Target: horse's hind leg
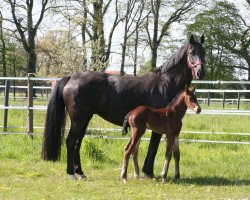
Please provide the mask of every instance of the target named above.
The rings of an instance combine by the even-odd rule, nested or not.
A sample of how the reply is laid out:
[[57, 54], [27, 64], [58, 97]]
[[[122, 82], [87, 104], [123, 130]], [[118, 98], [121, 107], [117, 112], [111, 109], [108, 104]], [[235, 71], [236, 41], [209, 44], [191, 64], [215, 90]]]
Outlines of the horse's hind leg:
[[85, 134], [86, 129], [89, 121], [91, 119], [92, 115], [88, 115], [90, 116], [87, 118], [83, 118], [86, 120], [76, 121], [71, 119], [71, 127], [69, 133], [69, 134], [66, 140], [67, 148], [67, 173], [70, 174], [71, 178], [74, 179], [75, 179], [75, 173], [79, 174], [81, 178], [82, 177], [85, 177], [81, 167], [80, 154], [80, 149], [82, 140]]
[[174, 152], [175, 166], [175, 179], [180, 179], [180, 170], [179, 166], [180, 158], [179, 141], [179, 139], [177, 136], [175, 139], [173, 151]]

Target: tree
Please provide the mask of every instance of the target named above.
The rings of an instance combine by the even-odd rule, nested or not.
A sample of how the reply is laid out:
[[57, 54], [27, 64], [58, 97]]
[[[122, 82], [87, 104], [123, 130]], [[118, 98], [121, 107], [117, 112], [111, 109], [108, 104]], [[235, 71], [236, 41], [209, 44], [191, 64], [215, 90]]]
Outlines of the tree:
[[137, 55], [138, 42], [139, 32], [140, 28], [146, 17], [147, 16], [144, 17], [142, 16], [144, 9], [145, 2], [142, 0], [139, 1], [135, 0], [128, 0], [125, 5], [124, 7], [126, 7], [124, 21], [124, 30], [122, 47], [122, 51], [121, 55], [122, 55], [121, 65], [120, 74], [124, 75], [125, 60], [127, 45], [129, 38], [135, 34], [135, 41], [134, 46], [135, 46], [134, 67], [134, 75], [136, 75]]
[[[176, 22], [179, 22], [184, 19], [185, 15], [186, 14], [193, 9], [194, 3], [195, 5], [196, 0], [195, 0], [173, 1], [172, 5], [170, 1], [168, 2], [161, 0], [150, 0], [150, 7], [151, 13], [147, 18], [146, 29], [148, 40], [147, 38], [151, 51], [151, 69], [154, 69], [156, 67], [157, 57], [157, 52], [162, 40], [165, 36], [169, 35], [169, 30], [172, 24]], [[165, 12], [170, 8], [176, 9], [172, 12]], [[165, 13], [170, 13], [170, 14], [166, 16]]]
[[82, 57], [79, 44], [75, 37], [73, 36], [71, 31], [61, 30], [50, 30], [45, 36], [38, 39], [37, 49], [38, 55], [38, 62], [39, 66], [38, 69], [40, 75], [45, 75], [62, 76], [66, 74], [77, 73], [85, 70], [82, 65]]
[[5, 77], [7, 76], [6, 61], [6, 47], [4, 35], [3, 26], [3, 17], [1, 11], [0, 12], [0, 40], [2, 44], [1, 49], [1, 62], [0, 64], [2, 64], [2, 76]]
[[10, 7], [13, 20], [9, 20], [14, 23], [19, 34], [20, 38], [19, 38], [27, 54], [27, 59], [28, 67], [27, 72], [30, 73], [36, 73], [36, 58], [37, 60], [36, 54], [35, 47], [36, 49], [35, 39], [39, 26], [41, 23], [44, 17], [44, 15], [47, 9], [48, 0], [43, 0], [38, 2], [41, 2], [41, 8], [38, 19], [35, 23], [33, 9], [34, 11], [34, 0], [19, 1], [13, 0], [6, 0]]
[[[196, 32], [198, 26], [199, 30], [203, 30], [206, 37], [207, 61], [207, 77], [210, 77], [210, 79], [219, 79], [228, 80], [233, 79], [237, 71], [244, 70], [248, 72], [248, 80], [250, 80], [250, 24], [247, 24], [247, 20], [242, 16], [240, 15], [238, 10], [234, 4], [226, 1], [219, 1], [214, 4], [211, 8], [199, 14], [195, 18], [195, 22], [186, 27], [188, 32]], [[250, 4], [249, 0], [247, 2], [250, 9]]]

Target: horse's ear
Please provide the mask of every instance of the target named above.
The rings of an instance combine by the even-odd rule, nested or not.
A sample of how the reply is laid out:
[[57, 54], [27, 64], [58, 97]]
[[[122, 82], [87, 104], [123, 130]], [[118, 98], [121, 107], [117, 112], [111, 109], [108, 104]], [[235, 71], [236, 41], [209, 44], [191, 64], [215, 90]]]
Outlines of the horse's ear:
[[193, 93], [194, 93], [196, 88], [197, 87], [193, 86], [190, 91]]
[[189, 41], [190, 44], [194, 44], [195, 40], [193, 34], [192, 34]]
[[205, 36], [203, 35], [202, 34], [200, 41], [201, 44], [204, 44], [205, 40]]

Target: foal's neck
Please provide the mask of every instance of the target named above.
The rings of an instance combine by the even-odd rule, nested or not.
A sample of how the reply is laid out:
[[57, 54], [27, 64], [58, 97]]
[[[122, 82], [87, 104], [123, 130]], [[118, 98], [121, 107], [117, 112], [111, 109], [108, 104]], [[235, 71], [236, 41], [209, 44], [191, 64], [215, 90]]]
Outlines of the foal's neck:
[[184, 96], [185, 95], [181, 94], [172, 105], [171, 104], [169, 108], [173, 110], [176, 115], [182, 119], [184, 116], [187, 110], [187, 106], [185, 100], [184, 101]]

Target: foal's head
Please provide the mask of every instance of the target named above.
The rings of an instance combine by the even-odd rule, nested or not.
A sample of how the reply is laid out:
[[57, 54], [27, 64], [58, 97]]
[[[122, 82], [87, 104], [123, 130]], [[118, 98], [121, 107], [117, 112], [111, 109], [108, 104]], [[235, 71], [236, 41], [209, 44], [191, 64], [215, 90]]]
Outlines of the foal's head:
[[184, 99], [185, 103], [187, 106], [188, 107], [198, 114], [201, 112], [201, 108], [197, 100], [197, 98], [194, 92], [195, 92], [195, 87], [191, 88], [190, 91], [187, 87], [185, 90], [183, 94], [184, 95]]

